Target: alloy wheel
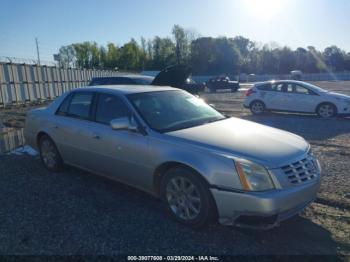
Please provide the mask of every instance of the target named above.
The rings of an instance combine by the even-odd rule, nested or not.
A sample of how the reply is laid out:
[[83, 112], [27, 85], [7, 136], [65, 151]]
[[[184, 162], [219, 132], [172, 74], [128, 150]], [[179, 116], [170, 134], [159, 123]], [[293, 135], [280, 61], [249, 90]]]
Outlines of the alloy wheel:
[[333, 105], [329, 104], [324, 104], [321, 106], [320, 107], [318, 111], [319, 115], [324, 118], [330, 118], [334, 116], [335, 114], [335, 109]]
[[49, 168], [53, 168], [56, 166], [57, 162], [57, 152], [54, 145], [50, 140], [46, 139], [44, 139], [41, 144], [41, 153], [42, 159], [45, 165]]
[[201, 200], [199, 190], [191, 181], [182, 176], [178, 176], [172, 178], [168, 183], [166, 190], [166, 199], [172, 212], [179, 218], [186, 221], [196, 219], [200, 212], [201, 208]]
[[258, 102], [254, 102], [251, 107], [252, 112], [255, 114], [262, 114], [264, 112], [265, 108], [263, 104], [264, 103]]

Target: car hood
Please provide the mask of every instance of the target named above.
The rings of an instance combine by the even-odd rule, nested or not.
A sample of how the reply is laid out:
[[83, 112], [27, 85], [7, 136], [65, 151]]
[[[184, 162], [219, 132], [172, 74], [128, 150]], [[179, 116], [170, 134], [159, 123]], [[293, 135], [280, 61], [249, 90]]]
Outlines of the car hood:
[[171, 132], [167, 133], [168, 136], [187, 143], [217, 152], [224, 155], [240, 157], [259, 163], [270, 169], [280, 167], [292, 161], [296, 158], [306, 153], [309, 148], [309, 144], [302, 138], [294, 134], [274, 128], [266, 126], [249, 121], [235, 118], [228, 119], [200, 126]]
[[151, 85], [162, 86], [169, 86], [177, 88], [181, 88], [186, 82], [187, 79], [190, 75], [190, 68], [186, 66], [181, 65], [177, 65], [175, 66], [171, 66], [166, 68], [159, 73], [154, 79], [151, 84]]

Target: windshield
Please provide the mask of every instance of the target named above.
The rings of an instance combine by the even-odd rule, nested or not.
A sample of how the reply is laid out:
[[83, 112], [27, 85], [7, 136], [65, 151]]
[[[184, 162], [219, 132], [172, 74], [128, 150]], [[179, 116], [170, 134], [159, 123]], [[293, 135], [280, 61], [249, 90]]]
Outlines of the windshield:
[[153, 129], [163, 133], [192, 127], [224, 119], [225, 117], [207, 104], [202, 100], [183, 91], [162, 91], [158, 92], [139, 93], [128, 95], [128, 98], [134, 106], [146, 123]]

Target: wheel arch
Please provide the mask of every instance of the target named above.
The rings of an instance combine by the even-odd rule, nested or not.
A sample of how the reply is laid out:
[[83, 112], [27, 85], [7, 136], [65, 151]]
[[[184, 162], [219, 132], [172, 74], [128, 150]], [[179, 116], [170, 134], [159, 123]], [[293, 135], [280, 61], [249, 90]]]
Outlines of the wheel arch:
[[40, 147], [39, 142], [40, 144], [40, 139], [44, 136], [48, 136], [52, 141], [52, 139], [49, 134], [45, 131], [39, 131], [36, 137], [36, 144], [39, 150]]
[[209, 196], [213, 205], [214, 209], [214, 217], [218, 218], [218, 210], [216, 202], [212, 193], [210, 190], [210, 184], [208, 181], [199, 171], [187, 164], [176, 161], [169, 161], [161, 164], [155, 169], [153, 176], [153, 191], [156, 197], [159, 198], [160, 196], [160, 189], [161, 181], [166, 172], [171, 169], [176, 167], [188, 169], [189, 170], [196, 174], [199, 179], [204, 182], [207, 186], [209, 190]]
[[50, 140], [51, 139], [55, 146], [57, 150], [61, 157], [62, 157], [61, 152], [57, 145], [55, 141], [49, 133], [50, 132], [44, 131], [46, 130], [43, 130], [39, 131], [36, 137], [36, 144], [39, 151], [40, 151], [40, 140], [43, 136], [47, 136]]
[[316, 106], [315, 113], [318, 114], [318, 111], [321, 106], [326, 104], [330, 104], [330, 105], [334, 106], [334, 107], [336, 111], [335, 113], [337, 114], [338, 112], [338, 108], [336, 104], [332, 102], [328, 101], [325, 101], [321, 102]]
[[254, 102], [261, 102], [264, 106], [266, 110], [267, 108], [266, 107], [266, 103], [260, 99], [257, 99], [257, 98], [253, 100], [249, 103], [249, 107], [251, 107]]

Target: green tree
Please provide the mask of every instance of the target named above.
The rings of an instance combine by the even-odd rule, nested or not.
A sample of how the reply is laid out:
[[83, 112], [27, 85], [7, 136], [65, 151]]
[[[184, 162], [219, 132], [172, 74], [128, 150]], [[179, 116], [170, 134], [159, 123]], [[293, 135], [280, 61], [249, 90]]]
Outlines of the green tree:
[[188, 38], [185, 29], [181, 27], [178, 25], [174, 25], [172, 32], [173, 35], [175, 40], [175, 49], [177, 64], [185, 63], [188, 61], [189, 55], [190, 46]]
[[147, 42], [145, 38], [143, 37], [141, 37], [141, 42], [140, 59], [140, 63], [143, 71], [146, 67], [148, 63], [148, 59], [149, 59], [147, 55]]
[[275, 43], [265, 44], [254, 43], [249, 39], [242, 36], [237, 36], [233, 38], [221, 37], [217, 38], [209, 37], [200, 37], [192, 30], [186, 30], [178, 25], [174, 25], [171, 32], [174, 39], [168, 37], [162, 38], [157, 36], [147, 40], [142, 37], [139, 44], [133, 39], [126, 43], [120, 48], [112, 43], [108, 43], [107, 46], [98, 46], [96, 42], [83, 42], [61, 47], [59, 51], [61, 63], [65, 67], [74, 66], [85, 68], [103, 68], [139, 71], [144, 70], [160, 70], [170, 65], [176, 64], [187, 64], [191, 65], [193, 73], [210, 75], [215, 74], [235, 74], [244, 73], [267, 74], [286, 74], [295, 69], [299, 69], [306, 73], [313, 73], [329, 71], [337, 71], [350, 70], [350, 54], [335, 46], [328, 47], [322, 52], [311, 46], [305, 48], [299, 47], [295, 51], [286, 46], [282, 47]]
[[295, 69], [296, 61], [294, 53], [291, 49], [287, 47], [285, 47], [275, 50], [277, 51], [278, 69], [277, 73], [282, 74], [288, 74], [293, 70]]
[[137, 43], [134, 39], [130, 39], [132, 40], [125, 44], [120, 48], [119, 65], [119, 67], [124, 70], [131, 70], [135, 71], [136, 70], [140, 70], [142, 67], [140, 61], [141, 51]]
[[175, 46], [175, 45], [170, 38], [161, 38], [157, 36], [156, 36], [153, 41], [152, 45], [153, 49], [153, 62], [152, 69], [159, 70], [176, 63]]
[[76, 56], [76, 62], [78, 67], [85, 68], [98, 68], [100, 64], [100, 60], [99, 49], [96, 42], [85, 42], [81, 43], [78, 43], [72, 44], [73, 49], [74, 48]]
[[118, 67], [119, 51], [117, 46], [116, 46], [112, 43], [108, 43], [107, 46], [107, 54], [106, 63], [106, 67], [110, 69], [115, 69]]
[[308, 51], [305, 49], [301, 47], [299, 47], [294, 51], [295, 63], [295, 69], [301, 70], [303, 72], [308, 72], [307, 67]]
[[60, 65], [64, 67], [74, 67], [76, 58], [76, 55], [74, 47], [71, 45], [67, 45], [69, 46], [63, 46], [59, 49]]
[[99, 49], [99, 59], [100, 63], [99, 67], [102, 69], [106, 69], [108, 68], [107, 65], [107, 51], [105, 47], [101, 46]]
[[327, 47], [324, 51], [323, 54], [325, 61], [326, 64], [330, 70], [335, 71], [343, 71], [345, 68], [345, 52], [336, 46], [329, 46], [331, 47]]
[[191, 65], [193, 72], [193, 73], [202, 74], [211, 74], [210, 70], [213, 66], [212, 65], [215, 59], [214, 45], [215, 39], [210, 37], [202, 37], [195, 40], [191, 43]]
[[90, 68], [99, 68], [100, 66], [100, 57], [99, 48], [96, 42], [92, 42], [94, 43], [90, 43], [89, 48], [90, 64]]
[[191, 49], [191, 62], [192, 68], [195, 73], [206, 74], [234, 74], [239, 72], [240, 55], [235, 46], [233, 40], [224, 37], [220, 38], [203, 37], [199, 38], [192, 42]]

